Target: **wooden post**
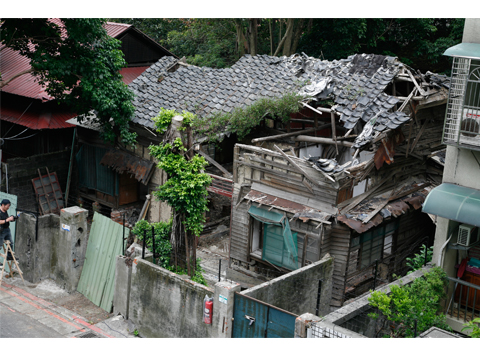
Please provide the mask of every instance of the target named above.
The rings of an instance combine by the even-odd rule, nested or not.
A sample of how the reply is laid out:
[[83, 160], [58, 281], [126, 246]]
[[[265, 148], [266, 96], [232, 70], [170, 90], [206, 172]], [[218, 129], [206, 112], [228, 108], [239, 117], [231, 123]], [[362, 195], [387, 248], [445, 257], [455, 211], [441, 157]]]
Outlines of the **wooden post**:
[[234, 148], [234, 153], [233, 170], [232, 168], [233, 176], [233, 180], [234, 182], [238, 182], [238, 162], [239, 160], [240, 148], [236, 146]]

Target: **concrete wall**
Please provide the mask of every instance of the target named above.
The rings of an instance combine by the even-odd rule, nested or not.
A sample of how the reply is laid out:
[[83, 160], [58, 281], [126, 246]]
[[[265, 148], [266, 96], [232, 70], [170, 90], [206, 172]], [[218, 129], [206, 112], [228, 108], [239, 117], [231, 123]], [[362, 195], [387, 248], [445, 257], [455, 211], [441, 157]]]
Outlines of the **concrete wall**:
[[53, 244], [57, 244], [59, 235], [60, 219], [59, 215], [51, 214], [38, 217], [38, 226], [36, 217], [27, 213], [23, 213], [17, 221], [17, 229], [15, 249], [16, 256], [19, 258], [19, 264], [23, 273], [24, 279], [30, 282], [35, 283], [51, 277], [52, 269], [52, 250]]
[[330, 313], [330, 305], [332, 290], [332, 280], [334, 259], [327, 254], [324, 258], [312, 264], [287, 274], [244, 291], [240, 293], [254, 298], [295, 314], [311, 313], [315, 314], [316, 312], [319, 284], [319, 280], [322, 280], [319, 315], [324, 315]]
[[211, 337], [212, 331], [212, 325], [203, 324], [203, 302], [205, 295], [213, 298], [213, 290], [189, 280], [184, 280], [180, 276], [162, 268], [154, 265], [144, 260], [136, 259], [132, 265], [132, 274], [130, 299], [129, 318], [135, 325], [140, 334], [145, 337], [173, 337], [177, 338], [204, 337]]
[[462, 42], [471, 43], [480, 43], [480, 19], [476, 18], [468, 18], [466, 19], [465, 20], [464, 31], [463, 35]]
[[25, 280], [35, 283], [47, 278], [54, 280], [67, 291], [72, 291], [76, 290], [83, 266], [87, 242], [87, 211], [78, 207], [62, 209], [61, 216], [53, 214], [38, 217], [38, 232], [37, 228], [37, 219], [32, 215], [25, 213], [18, 219], [15, 249], [15, 253], [19, 260], [19, 264]]
[[[214, 290], [194, 282], [187, 278], [173, 273], [138, 257], [134, 260], [123, 256], [117, 256], [114, 301], [114, 313], [121, 314], [132, 322], [142, 337], [179, 338], [199, 338], [203, 337], [224, 338], [231, 338], [232, 326], [234, 291], [240, 291], [240, 285], [227, 280], [217, 283]], [[213, 311], [212, 324], [205, 324], [203, 320], [203, 302], [206, 295], [213, 298]]]

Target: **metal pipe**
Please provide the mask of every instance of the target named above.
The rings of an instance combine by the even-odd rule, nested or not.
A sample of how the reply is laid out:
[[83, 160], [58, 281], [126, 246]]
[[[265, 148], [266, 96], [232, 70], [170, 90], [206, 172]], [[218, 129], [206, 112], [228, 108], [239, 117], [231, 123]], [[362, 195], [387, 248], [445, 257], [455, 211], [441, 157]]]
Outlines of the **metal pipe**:
[[142, 259], [146, 258], [145, 257], [145, 253], [146, 241], [146, 229], [144, 229], [143, 245], [142, 248]]
[[122, 241], [123, 255], [125, 255], [125, 245], [126, 247], [125, 240], [125, 211], [123, 214], [123, 232]]
[[320, 301], [321, 295], [322, 281], [324, 280], [319, 280], [318, 287], [317, 299], [316, 308], [316, 316], [320, 315], [319, 314]]
[[154, 227], [152, 224], [152, 244], [153, 260], [153, 264], [155, 264], [155, 234]]
[[220, 282], [221, 280], [221, 261], [223, 260], [219, 259], [219, 269], [218, 278]]

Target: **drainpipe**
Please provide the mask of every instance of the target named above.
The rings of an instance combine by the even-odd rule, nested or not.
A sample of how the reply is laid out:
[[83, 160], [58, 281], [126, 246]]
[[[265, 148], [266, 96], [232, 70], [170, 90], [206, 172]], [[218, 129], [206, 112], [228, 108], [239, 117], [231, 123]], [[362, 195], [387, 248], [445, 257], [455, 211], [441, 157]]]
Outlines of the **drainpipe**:
[[444, 260], [443, 256], [442, 258], [443, 252], [445, 248], [448, 244], [451, 239], [452, 236], [455, 231], [455, 228], [450, 235], [447, 240], [442, 246], [439, 253], [438, 258], [438, 266], [442, 268], [443, 268], [443, 258]]

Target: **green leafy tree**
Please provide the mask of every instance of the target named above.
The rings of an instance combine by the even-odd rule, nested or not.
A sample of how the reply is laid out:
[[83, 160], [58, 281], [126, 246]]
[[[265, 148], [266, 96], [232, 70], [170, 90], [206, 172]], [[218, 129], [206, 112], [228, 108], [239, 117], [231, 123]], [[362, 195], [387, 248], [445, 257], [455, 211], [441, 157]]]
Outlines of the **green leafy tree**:
[[475, 338], [480, 338], [480, 330], [479, 326], [480, 322], [480, 318], [475, 318], [467, 323], [467, 325], [462, 328], [462, 331], [468, 330], [472, 331], [470, 333], [470, 337]]
[[[451, 329], [446, 322], [445, 314], [440, 314], [440, 302], [446, 295], [446, 286], [448, 282], [446, 273], [440, 267], [436, 267], [430, 271], [426, 273], [421, 277], [416, 279], [409, 285], [394, 285], [390, 286], [390, 295], [380, 291], [371, 291], [371, 295], [368, 300], [371, 306], [378, 309], [387, 321], [384, 325], [391, 329], [390, 337], [413, 337], [415, 330], [415, 323], [417, 327], [417, 334], [425, 331], [434, 326], [451, 331]], [[379, 314], [372, 313], [368, 315], [373, 318], [379, 319]]]
[[[123, 82], [119, 70], [126, 65], [119, 41], [107, 35], [103, 19], [61, 19], [61, 26], [46, 19], [34, 19], [3, 19], [1, 23], [2, 45], [18, 51], [29, 60], [30, 68], [25, 73], [32, 73], [45, 88], [48, 94], [69, 105], [72, 110], [80, 115], [80, 121], [84, 120], [84, 115], [93, 109], [96, 113], [98, 122], [101, 126], [104, 139], [113, 143], [117, 138], [128, 145], [135, 142], [136, 134], [129, 131], [128, 123], [134, 113], [133, 94]], [[1, 79], [0, 88], [8, 84], [13, 79], [23, 74], [19, 73], [8, 79]]]

